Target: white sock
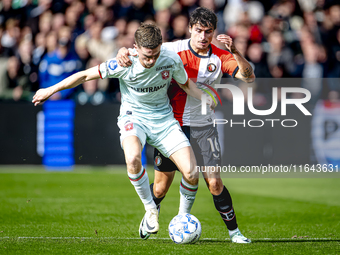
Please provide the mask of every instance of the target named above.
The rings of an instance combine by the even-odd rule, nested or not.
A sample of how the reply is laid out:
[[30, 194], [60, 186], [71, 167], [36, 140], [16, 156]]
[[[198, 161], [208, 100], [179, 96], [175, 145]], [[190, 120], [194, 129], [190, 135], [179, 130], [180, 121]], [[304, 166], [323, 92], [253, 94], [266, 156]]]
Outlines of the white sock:
[[229, 235], [232, 236], [234, 233], [239, 232], [239, 229], [237, 228], [233, 230], [227, 230], [229, 231]]
[[192, 185], [186, 182], [182, 177], [181, 183], [180, 186], [180, 199], [179, 214], [184, 213], [190, 213], [191, 211], [192, 206], [195, 200], [196, 192], [197, 194], [198, 185]]
[[141, 171], [137, 174], [134, 174], [128, 173], [128, 176], [131, 182], [144, 205], [145, 209], [145, 210], [152, 209], [156, 209], [156, 205], [153, 200], [149, 185], [149, 179], [146, 170], [142, 167]]

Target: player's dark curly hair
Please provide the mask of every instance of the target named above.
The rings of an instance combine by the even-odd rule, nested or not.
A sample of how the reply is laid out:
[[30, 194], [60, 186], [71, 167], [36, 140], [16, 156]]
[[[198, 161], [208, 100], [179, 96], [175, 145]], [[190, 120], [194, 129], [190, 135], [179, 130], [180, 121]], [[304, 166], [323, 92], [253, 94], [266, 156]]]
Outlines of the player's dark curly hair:
[[159, 46], [162, 42], [162, 35], [160, 30], [156, 25], [152, 24], [141, 23], [140, 27], [136, 30], [135, 35], [135, 41], [138, 47], [144, 47], [150, 49], [154, 49]]
[[213, 26], [214, 30], [216, 29], [217, 25], [217, 17], [215, 13], [211, 10], [207, 8], [201, 7], [199, 7], [196, 9], [191, 13], [189, 23], [190, 27], [191, 27], [196, 24], [199, 24], [206, 27], [211, 26]]

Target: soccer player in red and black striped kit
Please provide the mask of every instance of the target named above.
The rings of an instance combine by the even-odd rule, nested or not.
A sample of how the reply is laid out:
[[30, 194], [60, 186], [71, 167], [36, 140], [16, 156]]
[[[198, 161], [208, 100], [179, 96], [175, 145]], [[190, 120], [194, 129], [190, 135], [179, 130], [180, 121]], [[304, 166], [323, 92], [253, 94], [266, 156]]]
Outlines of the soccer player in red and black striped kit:
[[[220, 49], [211, 43], [217, 24], [217, 17], [212, 11], [206, 8], [199, 7], [190, 15], [189, 28], [191, 35], [190, 39], [167, 43], [163, 43], [162, 47], [175, 52], [180, 56], [189, 77], [195, 81], [199, 88], [208, 88], [220, 83], [223, 73], [227, 73], [231, 76], [246, 82], [254, 82], [255, 76], [252, 67], [236, 48], [231, 38], [226, 35], [218, 35], [216, 39], [225, 44], [229, 51]], [[189, 138], [196, 157], [198, 166], [212, 166], [221, 165], [221, 155], [220, 155], [217, 129], [213, 126], [212, 122], [215, 117], [213, 110], [207, 109], [207, 115], [201, 115], [201, 101], [189, 96], [179, 87], [174, 84], [169, 87], [168, 93], [175, 117], [179, 121], [183, 131]], [[228, 229], [231, 241], [235, 243], [250, 243], [251, 241], [242, 235], [238, 227], [230, 193], [223, 183], [217, 170], [203, 173], [208, 188], [212, 195], [216, 209], [220, 214]], [[150, 186], [155, 203], [159, 205], [164, 198], [173, 180], [177, 168], [173, 162], [162, 155], [159, 151], [155, 149], [154, 158], [155, 175], [154, 182]], [[198, 186], [193, 186], [187, 183], [182, 179], [180, 189], [181, 196], [179, 213], [190, 213], [192, 204], [190, 200], [191, 195], [197, 191]], [[123, 47], [117, 56], [118, 63], [123, 66], [130, 65], [130, 60], [126, 57], [131, 53]], [[151, 235], [147, 235], [142, 238], [146, 239]]]

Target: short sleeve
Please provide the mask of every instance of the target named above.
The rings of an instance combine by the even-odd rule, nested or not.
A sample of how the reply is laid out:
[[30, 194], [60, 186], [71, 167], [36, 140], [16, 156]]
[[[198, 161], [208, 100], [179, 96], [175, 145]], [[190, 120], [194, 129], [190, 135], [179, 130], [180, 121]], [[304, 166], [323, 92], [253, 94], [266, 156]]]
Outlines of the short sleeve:
[[179, 47], [180, 49], [179, 45], [181, 41], [180, 40], [178, 41], [172, 42], [168, 42], [162, 43], [161, 49], [171, 51], [178, 53], [179, 51]]
[[179, 56], [176, 54], [174, 59], [175, 63], [174, 67], [173, 78], [180, 84], [185, 84], [187, 82], [188, 78], [188, 76], [185, 70], [182, 62]]
[[234, 77], [238, 69], [238, 65], [236, 61], [231, 53], [228, 52], [220, 56], [221, 61], [222, 63], [221, 68], [223, 73], [226, 73], [233, 77]]
[[166, 43], [162, 43], [161, 48], [163, 50], [175, 51], [174, 50], [174, 43], [172, 42], [164, 42]]
[[108, 60], [100, 64], [98, 67], [99, 74], [101, 79], [110, 78], [119, 78], [123, 76], [127, 70], [128, 68], [123, 67], [117, 64], [116, 58], [114, 58], [109, 60]]

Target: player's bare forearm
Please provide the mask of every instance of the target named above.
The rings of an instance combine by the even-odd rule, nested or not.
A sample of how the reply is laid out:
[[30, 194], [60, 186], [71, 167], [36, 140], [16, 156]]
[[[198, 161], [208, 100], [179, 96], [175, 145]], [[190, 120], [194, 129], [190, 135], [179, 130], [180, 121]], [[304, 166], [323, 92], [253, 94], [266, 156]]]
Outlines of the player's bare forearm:
[[54, 94], [62, 90], [73, 88], [87, 81], [100, 78], [98, 70], [98, 67], [93, 67], [84, 71], [78, 72], [72, 75], [58, 83], [50, 87], [43, 89], [39, 89], [33, 97], [32, 103], [36, 106], [41, 104]]
[[189, 95], [197, 99], [201, 100], [203, 93], [192, 80], [188, 79], [188, 81], [184, 84], [180, 84], [178, 83], [181, 88]]
[[232, 39], [230, 36], [223, 34], [217, 36], [217, 40], [225, 44], [226, 48], [232, 53], [234, 57], [237, 62], [239, 69], [236, 74], [235, 77], [245, 82], [249, 83], [254, 82], [255, 78], [255, 75], [252, 67], [249, 63], [236, 48]]
[[[202, 100], [202, 97], [204, 94], [201, 89], [198, 88], [196, 84], [196, 83], [189, 79], [188, 79], [187, 83], [183, 84], [178, 84], [188, 95], [193, 97], [199, 100]], [[213, 111], [217, 104], [216, 101], [215, 101], [209, 97], [208, 96], [207, 103]]]
[[234, 57], [238, 64], [239, 69], [236, 74], [235, 77], [245, 82], [250, 83], [255, 81], [255, 75], [252, 67], [248, 61], [243, 57], [241, 53], [238, 52], [238, 50], [234, 51], [236, 52], [232, 52]]

